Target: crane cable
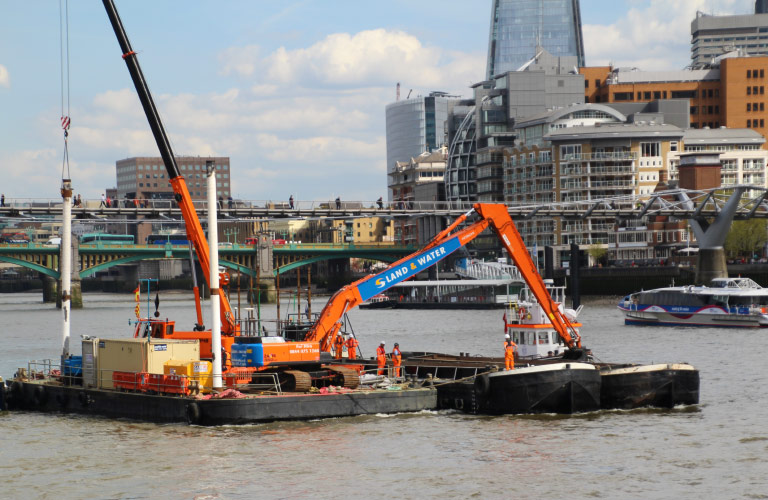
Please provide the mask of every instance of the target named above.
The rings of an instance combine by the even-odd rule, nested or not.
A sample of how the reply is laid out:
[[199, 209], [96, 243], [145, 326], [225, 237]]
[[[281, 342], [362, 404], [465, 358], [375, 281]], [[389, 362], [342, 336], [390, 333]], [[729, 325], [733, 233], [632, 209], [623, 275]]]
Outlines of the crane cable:
[[62, 179], [71, 179], [70, 175], [68, 149], [68, 140], [69, 130], [71, 122], [70, 117], [70, 90], [69, 67], [69, 46], [68, 5], [68, 0], [59, 0], [60, 8], [60, 42], [61, 64], [61, 124], [64, 134], [64, 148], [62, 164]]

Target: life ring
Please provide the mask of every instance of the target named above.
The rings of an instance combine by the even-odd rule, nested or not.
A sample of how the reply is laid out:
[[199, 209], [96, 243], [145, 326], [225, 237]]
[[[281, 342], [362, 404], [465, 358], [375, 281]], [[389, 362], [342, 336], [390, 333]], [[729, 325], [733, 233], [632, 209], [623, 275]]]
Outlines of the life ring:
[[526, 310], [524, 307], [520, 307], [519, 311], [519, 315], [520, 319], [521, 320], [525, 319], [526, 315]]
[[476, 377], [474, 381], [474, 385], [476, 393], [482, 396], [488, 396], [490, 389], [490, 383], [488, 375], [484, 374]]
[[187, 405], [185, 410], [187, 423], [190, 425], [195, 425], [199, 423], [200, 419], [200, 409], [198, 403], [192, 402]]

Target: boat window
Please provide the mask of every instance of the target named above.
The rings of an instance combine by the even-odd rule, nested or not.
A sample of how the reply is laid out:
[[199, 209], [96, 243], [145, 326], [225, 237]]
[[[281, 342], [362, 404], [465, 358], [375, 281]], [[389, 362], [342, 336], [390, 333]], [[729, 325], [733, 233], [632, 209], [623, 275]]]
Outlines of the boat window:
[[548, 344], [549, 334], [548, 332], [539, 332], [538, 335], [538, 344]]
[[170, 324], [169, 324], [167, 325], [166, 326], [166, 335], [171, 336], [169, 335], [173, 335], [174, 329], [174, 325]]
[[533, 345], [535, 344], [534, 333], [535, 332], [526, 332], [526, 344]]

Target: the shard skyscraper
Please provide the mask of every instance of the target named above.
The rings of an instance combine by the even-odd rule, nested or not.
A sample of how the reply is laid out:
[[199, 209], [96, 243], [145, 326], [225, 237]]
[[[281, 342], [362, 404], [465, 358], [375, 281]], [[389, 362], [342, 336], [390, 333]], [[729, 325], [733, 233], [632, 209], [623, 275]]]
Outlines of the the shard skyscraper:
[[491, 20], [486, 78], [490, 80], [493, 76], [520, 69], [524, 64], [536, 55], [535, 48], [541, 46], [554, 56], [577, 56], [579, 66], [585, 66], [579, 0], [492, 0]]

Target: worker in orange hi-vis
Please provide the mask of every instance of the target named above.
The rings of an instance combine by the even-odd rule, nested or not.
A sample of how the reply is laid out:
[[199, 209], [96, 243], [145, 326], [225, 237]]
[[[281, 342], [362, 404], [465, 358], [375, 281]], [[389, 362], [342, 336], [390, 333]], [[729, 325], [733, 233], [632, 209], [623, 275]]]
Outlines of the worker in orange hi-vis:
[[505, 370], [515, 370], [515, 360], [514, 358], [517, 347], [515, 343], [511, 339], [508, 333], [505, 337]]
[[343, 353], [343, 348], [345, 344], [345, 340], [342, 333], [335, 337], [334, 341], [335, 355], [335, 359], [342, 359]]
[[393, 362], [394, 372], [394, 377], [399, 378], [400, 376], [400, 369], [402, 357], [402, 354], [399, 348], [399, 344], [395, 342], [391, 357]]
[[350, 335], [346, 343], [347, 348], [348, 352], [348, 359], [356, 359], [356, 351], [359, 344], [354, 336]]
[[378, 375], [385, 375], [386, 357], [385, 343], [383, 340], [377, 348], [376, 353], [378, 369]]

